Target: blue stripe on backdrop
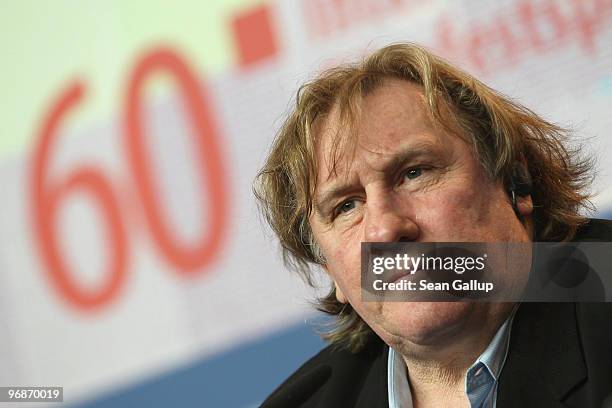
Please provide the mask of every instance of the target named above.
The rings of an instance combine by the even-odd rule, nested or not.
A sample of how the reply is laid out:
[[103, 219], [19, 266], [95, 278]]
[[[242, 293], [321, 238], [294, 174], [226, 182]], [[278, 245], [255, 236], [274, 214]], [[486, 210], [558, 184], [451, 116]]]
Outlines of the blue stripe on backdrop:
[[323, 342], [310, 326], [301, 323], [266, 338], [249, 343], [219, 355], [198, 361], [187, 367], [163, 374], [140, 384], [93, 401], [77, 405], [79, 407], [104, 408], [133, 407], [144, 407], [153, 408], [160, 407], [242, 408], [258, 406], [275, 388], [304, 362], [325, 346]]

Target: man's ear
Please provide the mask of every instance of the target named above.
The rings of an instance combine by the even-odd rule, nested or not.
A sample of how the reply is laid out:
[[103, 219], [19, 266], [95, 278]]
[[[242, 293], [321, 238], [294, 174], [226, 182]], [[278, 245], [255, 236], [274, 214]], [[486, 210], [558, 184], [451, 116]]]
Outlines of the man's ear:
[[534, 209], [533, 202], [530, 194], [522, 197], [516, 197], [516, 207], [519, 213], [524, 217], [530, 216], [533, 212]]
[[335, 291], [337, 300], [341, 303], [346, 304], [348, 301], [346, 297], [343, 293], [338, 284], [334, 282], [335, 287]]
[[336, 282], [331, 276], [327, 267], [327, 265], [321, 265], [322, 267], [330, 278], [334, 281], [336, 299], [341, 303], [345, 304], [349, 302], [348, 301], [346, 297]]

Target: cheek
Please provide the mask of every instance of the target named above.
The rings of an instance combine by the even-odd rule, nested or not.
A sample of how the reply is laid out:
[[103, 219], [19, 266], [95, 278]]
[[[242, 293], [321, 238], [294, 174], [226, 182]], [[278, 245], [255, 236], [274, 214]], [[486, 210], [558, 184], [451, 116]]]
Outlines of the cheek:
[[355, 292], [359, 290], [361, 269], [360, 259], [361, 259], [360, 245], [356, 245], [338, 245], [334, 250], [331, 257], [328, 258], [328, 264], [330, 272], [333, 278], [341, 287], [347, 296], [352, 297], [351, 293]]
[[359, 227], [343, 231], [330, 230], [323, 234], [319, 234], [318, 241], [326, 257], [328, 263], [328, 267], [333, 278], [343, 286], [351, 282], [355, 282], [359, 285], [361, 269], [361, 247], [362, 237]]
[[351, 245], [347, 244], [339, 246], [328, 261], [328, 271], [330, 276], [340, 288], [342, 292], [349, 302], [366, 321], [375, 311], [376, 307], [373, 302], [361, 302], [361, 244]]
[[424, 241], [454, 241], [457, 236], [488, 224], [492, 209], [497, 207], [498, 193], [491, 185], [463, 185], [459, 183], [433, 192], [420, 202], [421, 210], [417, 212]]

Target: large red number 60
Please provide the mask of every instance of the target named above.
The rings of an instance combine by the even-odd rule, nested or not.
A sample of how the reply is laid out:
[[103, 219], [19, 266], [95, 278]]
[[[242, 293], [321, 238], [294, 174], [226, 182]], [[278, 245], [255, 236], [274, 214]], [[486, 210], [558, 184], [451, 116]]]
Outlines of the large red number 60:
[[[80, 308], [87, 309], [102, 305], [115, 296], [124, 278], [127, 259], [127, 243], [118, 205], [109, 183], [97, 168], [84, 165], [70, 173], [64, 180], [52, 184], [47, 181], [45, 176], [59, 125], [67, 112], [78, 103], [84, 92], [83, 86], [77, 83], [69, 87], [54, 104], [39, 133], [39, 141], [35, 148], [31, 183], [35, 234], [41, 250], [42, 259], [53, 283], [69, 302]], [[57, 212], [61, 203], [70, 194], [80, 190], [89, 193], [94, 199], [105, 219], [108, 230], [108, 242], [113, 254], [108, 273], [104, 274], [104, 281], [94, 290], [87, 290], [74, 281], [60, 253], [56, 225]]]
[[[227, 221], [228, 209], [227, 178], [224, 169], [215, 116], [211, 110], [207, 92], [183, 60], [171, 50], [161, 48], [147, 54], [137, 65], [128, 83], [124, 125], [128, 156], [154, 242], [166, 259], [180, 271], [189, 274], [201, 272], [203, 266], [213, 260], [223, 240]], [[202, 178], [204, 191], [208, 188], [209, 205], [208, 230], [202, 227], [203, 235], [198, 241], [187, 246], [181, 246], [173, 236], [169, 227], [164, 220], [160, 204], [151, 173], [151, 163], [144, 149], [145, 143], [143, 135], [142, 103], [146, 78], [157, 72], [167, 72], [175, 78], [192, 126], [192, 133], [196, 140], [196, 150], [200, 172], [206, 179]]]
[[[128, 158], [151, 232], [154, 241], [165, 258], [181, 272], [191, 274], [203, 271], [203, 267], [212, 261], [217, 254], [224, 238], [228, 214], [227, 174], [224, 170], [217, 125], [209, 103], [207, 92], [198, 82], [197, 78], [181, 58], [169, 49], [157, 49], [145, 56], [136, 66], [128, 84], [125, 110], [124, 127]], [[53, 143], [62, 119], [70, 109], [80, 101], [84, 92], [83, 86], [77, 83], [68, 88], [53, 105], [49, 115], [45, 118], [34, 153], [31, 181], [34, 227], [43, 262], [52, 281], [64, 298], [77, 307], [87, 309], [100, 306], [113, 299], [120, 289], [125, 278], [128, 253], [127, 241], [118, 203], [110, 184], [98, 169], [88, 165], [81, 165], [60, 182], [50, 183], [47, 179], [48, 163], [53, 151]], [[141, 107], [146, 78], [158, 71], [167, 72], [175, 78], [184, 101], [196, 141], [200, 173], [206, 176], [203, 191], [207, 190], [210, 202], [208, 218], [210, 225], [199, 240], [191, 245], [185, 246], [179, 244], [164, 221], [158, 197], [151, 174], [151, 164], [145, 150]], [[89, 193], [94, 199], [104, 217], [112, 258], [103, 280], [94, 290], [87, 289], [75, 282], [60, 252], [56, 227], [57, 212], [61, 203], [70, 194], [80, 190]]]

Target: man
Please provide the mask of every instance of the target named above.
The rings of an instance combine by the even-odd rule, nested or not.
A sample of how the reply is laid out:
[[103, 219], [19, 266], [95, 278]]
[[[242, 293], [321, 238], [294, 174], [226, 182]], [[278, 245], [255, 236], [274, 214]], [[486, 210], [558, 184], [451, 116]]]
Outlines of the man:
[[563, 146], [564, 132], [422, 48], [412, 44], [396, 44], [381, 49], [357, 65], [339, 67], [326, 72], [300, 89], [296, 106], [280, 131], [254, 188], [269, 223], [280, 239], [286, 261], [311, 282], [309, 264], [319, 265], [334, 282], [330, 295], [320, 301], [320, 309], [337, 317], [335, 329], [325, 337], [333, 344], [308, 362], [268, 398], [264, 407], [496, 407], [600, 406], [612, 391], [612, 351], [611, 308], [606, 304], [525, 304], [482, 302], [362, 302], [360, 282], [361, 242], [504, 242], [610, 240], [612, 227], [608, 222], [583, 219], [579, 212], [589, 201], [584, 189], [589, 182], [590, 161]]

